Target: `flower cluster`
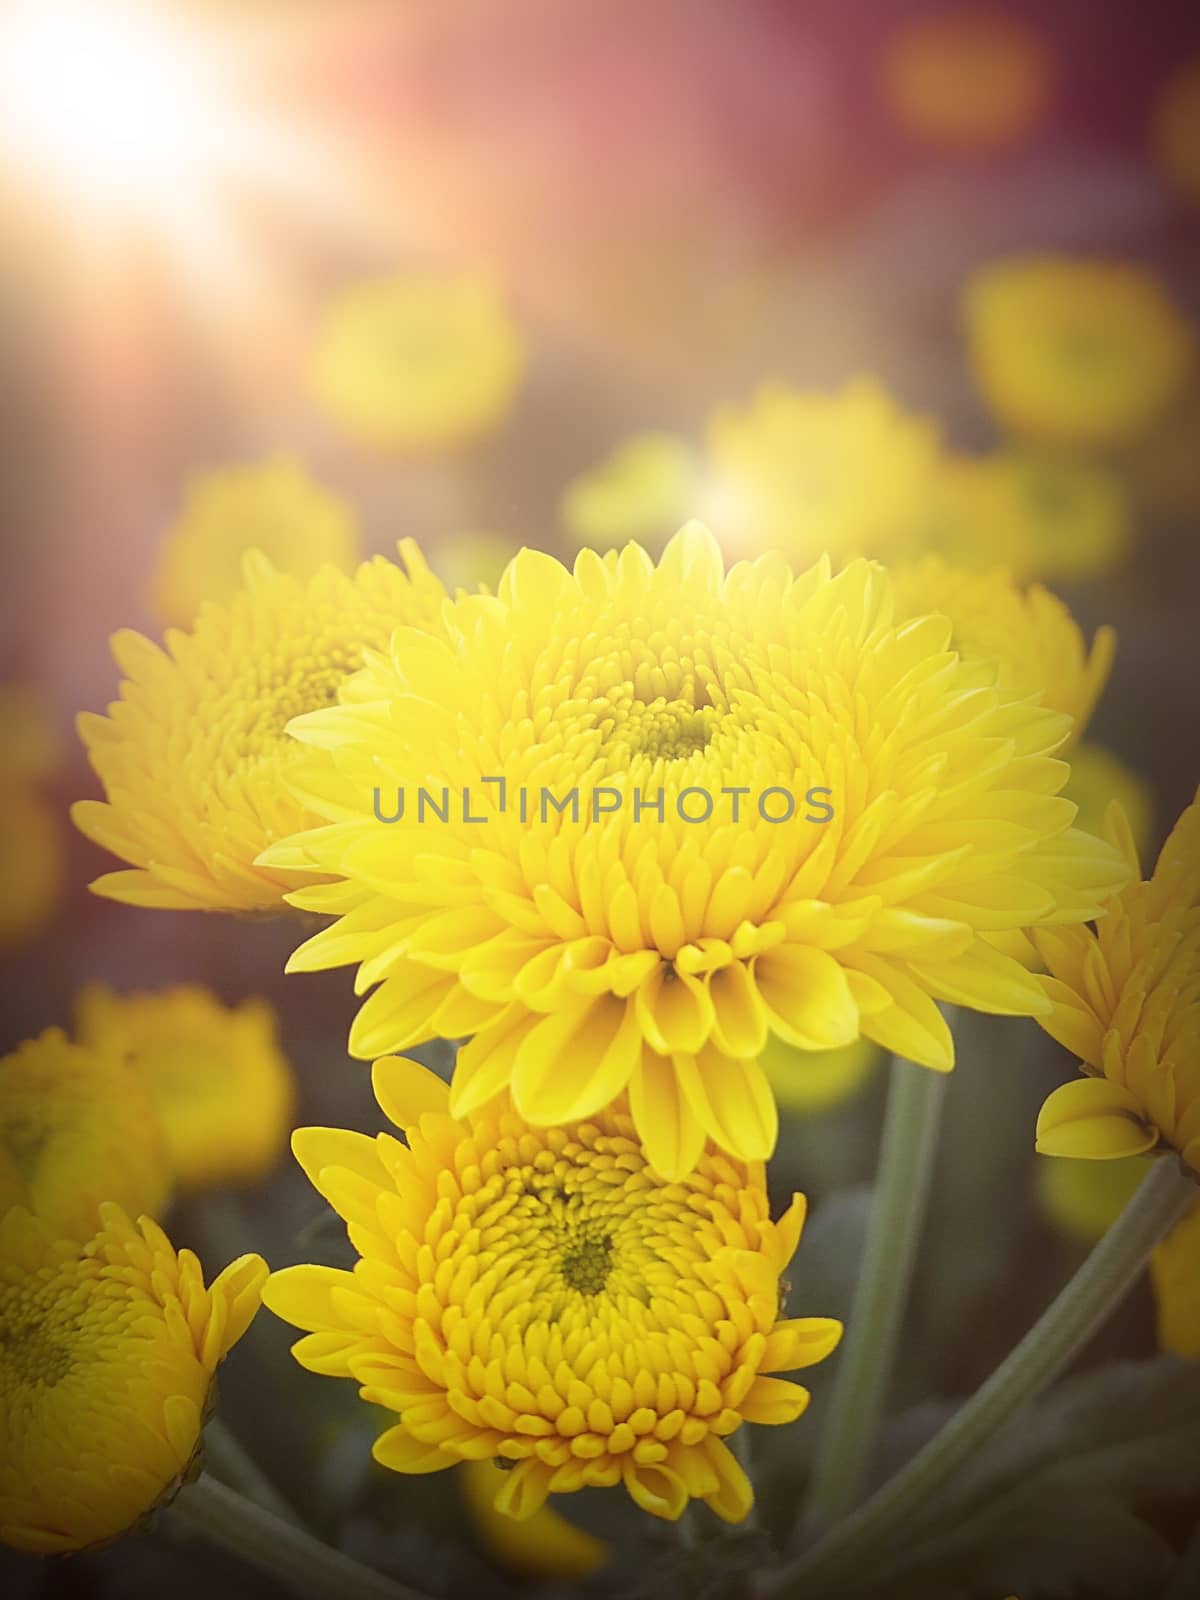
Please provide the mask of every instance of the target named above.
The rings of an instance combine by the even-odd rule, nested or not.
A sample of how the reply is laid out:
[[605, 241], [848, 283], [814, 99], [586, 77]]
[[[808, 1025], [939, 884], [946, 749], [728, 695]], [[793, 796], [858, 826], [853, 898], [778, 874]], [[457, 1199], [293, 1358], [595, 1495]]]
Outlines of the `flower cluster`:
[[[172, 1194], [258, 1180], [272, 1168], [291, 1124], [296, 1091], [266, 1004], [226, 1007], [198, 986], [120, 996], [94, 984], [78, 998], [75, 1043], [53, 1029], [3, 1063], [14, 1090], [0, 1110], [0, 1538], [28, 1549], [73, 1549], [127, 1530], [193, 1473], [215, 1367], [263, 1300], [302, 1333], [294, 1357], [392, 1414], [374, 1459], [403, 1475], [458, 1469], [474, 1519], [502, 1560], [544, 1574], [595, 1570], [606, 1547], [547, 1508], [548, 1496], [619, 1486], [642, 1512], [676, 1522], [693, 1499], [740, 1523], [755, 1495], [732, 1441], [745, 1426], [793, 1422], [810, 1397], [790, 1376], [833, 1352], [841, 1324], [785, 1308], [805, 1198], [772, 1220], [765, 1169], [784, 1112], [814, 1116], [859, 1092], [887, 1051], [940, 1073], [956, 1061], [947, 1006], [1035, 1018], [1082, 1057], [1086, 1078], [1051, 1095], [1037, 1124], [1039, 1150], [1111, 1157], [1172, 1147], [1200, 1174], [1197, 807], [1183, 817], [1149, 884], [1140, 884], [1128, 826], [1095, 824], [1095, 787], [1132, 780], [1081, 739], [1114, 664], [1113, 630], [1087, 636], [1040, 577], [1106, 572], [1128, 548], [1130, 503], [1112, 465], [1056, 452], [1121, 442], [1163, 412], [1192, 358], [1167, 301], [1146, 278], [1077, 263], [1003, 264], [967, 297], [975, 372], [987, 402], [1019, 439], [964, 457], [871, 378], [824, 395], [774, 383], [708, 416], [702, 449], [670, 433], [640, 434], [566, 489], [560, 513], [578, 553], [570, 566], [497, 535], [461, 534], [442, 549], [449, 590], [410, 541], [356, 568], [353, 518], [289, 462], [219, 474], [198, 485], [161, 558], [158, 601], [188, 631], [116, 635], [120, 698], [79, 725], [105, 797], [75, 805], [79, 829], [127, 864], [92, 888], [136, 907], [311, 915], [322, 924], [290, 957], [293, 973], [352, 965], [361, 1004], [348, 1039], [396, 1133], [303, 1127], [291, 1145], [310, 1182], [346, 1225], [353, 1267], [238, 1260], [210, 1286], [153, 1222]], [[331, 307], [311, 356], [312, 395], [362, 443], [413, 450], [462, 444], [510, 407], [525, 364], [522, 343], [490, 281], [414, 273], [357, 288]], [[995, 143], [1029, 125], [1043, 91], [1012, 32], [987, 106], [921, 104], [920, 37], [892, 58], [893, 88], [928, 137]], [[1188, 1234], [1155, 1257], [1165, 1343], [1189, 1350]], [[396, 1053], [438, 1039], [459, 1042], [449, 1080]], [[969, 80], [978, 43], [970, 29], [947, 42]], [[1032, 333], [1012, 354], [1014, 318]]]

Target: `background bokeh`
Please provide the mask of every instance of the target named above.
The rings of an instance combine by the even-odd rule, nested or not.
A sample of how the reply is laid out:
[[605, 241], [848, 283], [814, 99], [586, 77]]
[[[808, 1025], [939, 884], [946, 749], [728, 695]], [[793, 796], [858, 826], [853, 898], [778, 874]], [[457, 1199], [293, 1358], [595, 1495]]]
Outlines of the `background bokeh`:
[[[963, 10], [922, 0], [443, 0], [435, 6], [399, 0], [164, 0], [150, 9], [219, 106], [223, 135], [206, 170], [145, 206], [36, 162], [0, 109], [0, 499], [5, 561], [0, 597], [0, 680], [34, 687], [60, 740], [37, 779], [62, 852], [61, 887], [41, 924], [4, 952], [2, 1030], [5, 1050], [52, 1023], [70, 1025], [75, 994], [92, 979], [122, 989], [202, 982], [228, 1002], [263, 994], [275, 1003], [300, 1086], [300, 1121], [374, 1127], [367, 1072], [344, 1051], [353, 1005], [349, 973], [283, 978], [294, 930], [279, 922], [136, 910], [89, 896], [86, 883], [113, 863], [68, 827], [67, 804], [98, 791], [71, 724], [78, 709], [102, 710], [117, 689], [108, 636], [126, 625], [158, 636], [151, 586], [160, 547], [195, 474], [286, 453], [354, 509], [365, 555], [414, 536], [451, 582], [487, 579], [479, 536], [566, 553], [563, 489], [633, 433], [664, 429], [698, 444], [713, 407], [745, 402], [764, 378], [820, 391], [871, 374], [909, 408], [936, 416], [955, 450], [984, 451], [1003, 441], [966, 360], [961, 289], [982, 264], [1026, 251], [1117, 258], [1151, 270], [1188, 317], [1200, 316], [1200, 124], [1166, 133], [1161, 100], [1176, 71], [1200, 57], [1200, 13], [1185, 1], [1024, 0], [992, 9], [991, 61], [1015, 18], [1022, 44], [991, 86], [994, 126], [958, 97], [896, 88], [895, 42], [918, 16]], [[1057, 1049], [1029, 1024], [970, 1023], [952, 1092], [931, 1236], [897, 1399], [956, 1394], [976, 1384], [1027, 1325], [1081, 1248], [1049, 1223], [1035, 1200], [1031, 1130], [1041, 1098], [1065, 1070]], [[1090, 731], [1148, 782], [1159, 839], [1200, 776], [1197, 651], [1200, 589], [1200, 378], [1168, 414], [1109, 461], [1133, 499], [1133, 547], [1118, 567], [1085, 582], [1055, 581], [1086, 629], [1114, 622], [1118, 664]], [[501, 283], [529, 363], [511, 408], [476, 438], [423, 448], [363, 444], [315, 401], [305, 375], [323, 307], [352, 284], [405, 269], [479, 268]], [[373, 1421], [353, 1399], [288, 1363], [286, 1331], [264, 1313], [223, 1381], [226, 1417], [299, 1506], [361, 1553], [449, 1595], [505, 1583], [443, 1485], [387, 1481], [368, 1470]], [[180, 1203], [172, 1232], [216, 1266], [251, 1244], [277, 1266], [337, 1249], [301, 1176], [285, 1170], [257, 1189]], [[219, 1555], [189, 1549], [186, 1570], [164, 1533], [49, 1567], [0, 1559], [21, 1593], [49, 1596], [273, 1592]], [[790, 1125], [772, 1181], [811, 1193], [817, 1229], [847, 1229], [874, 1167], [882, 1089], [876, 1076], [853, 1100]], [[40, 94], [66, 126], [82, 127], [103, 92], [65, 6]], [[1105, 1332], [1103, 1353], [1144, 1354], [1154, 1343], [1148, 1293]], [[805, 1303], [836, 1311], [853, 1275], [841, 1282], [813, 1287]], [[998, 1115], [971, 1047], [1011, 1089]], [[25, 7], [0, 3], [0, 84], [10, 23]], [[1003, 1161], [981, 1163], [981, 1144], [1005, 1147]], [[837, 1188], [837, 1214], [822, 1218], [820, 1198]]]

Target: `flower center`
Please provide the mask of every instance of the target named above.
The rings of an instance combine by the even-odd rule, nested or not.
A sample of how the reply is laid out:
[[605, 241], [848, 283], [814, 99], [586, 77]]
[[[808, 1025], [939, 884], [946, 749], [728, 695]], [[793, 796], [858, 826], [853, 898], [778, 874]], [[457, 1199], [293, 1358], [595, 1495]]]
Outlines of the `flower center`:
[[[0, 1312], [0, 1364], [19, 1387], [54, 1387], [66, 1377], [74, 1363], [69, 1346], [55, 1338], [39, 1317], [37, 1307], [24, 1296], [17, 1296], [15, 1304], [7, 1303]], [[60, 1331], [68, 1335], [76, 1330], [71, 1324], [65, 1323]]]
[[667, 699], [661, 696], [649, 702], [631, 695], [612, 704], [610, 718], [605, 720], [606, 747], [612, 757], [627, 762], [639, 756], [655, 762], [681, 760], [707, 748], [716, 726], [717, 712], [712, 705], [696, 705], [687, 699]]
[[244, 736], [244, 754], [252, 760], [273, 751], [281, 742], [290, 748], [291, 742], [284, 730], [292, 718], [336, 703], [340, 684], [361, 662], [360, 651], [348, 648], [331, 650], [319, 659], [281, 663], [278, 673], [264, 682], [258, 692], [257, 714], [253, 721], [248, 721]]
[[675, 760], [684, 758], [707, 747], [712, 729], [713, 708], [695, 709], [685, 703], [658, 701], [648, 707], [636, 701], [626, 724], [626, 736], [632, 753], [645, 755], [651, 759]]
[[569, 1287], [586, 1295], [594, 1295], [603, 1291], [607, 1283], [611, 1267], [613, 1244], [611, 1234], [586, 1234], [577, 1240], [564, 1254], [561, 1264], [562, 1275]]

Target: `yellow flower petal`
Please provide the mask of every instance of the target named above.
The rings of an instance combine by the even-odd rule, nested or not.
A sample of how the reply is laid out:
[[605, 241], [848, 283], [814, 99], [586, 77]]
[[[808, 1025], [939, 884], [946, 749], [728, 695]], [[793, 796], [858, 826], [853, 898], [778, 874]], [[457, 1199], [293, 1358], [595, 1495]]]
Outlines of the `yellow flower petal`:
[[602, 1540], [572, 1524], [547, 1505], [521, 1523], [497, 1511], [494, 1502], [506, 1475], [489, 1460], [468, 1461], [463, 1466], [458, 1479], [476, 1530], [489, 1554], [509, 1571], [541, 1578], [583, 1579], [602, 1568], [608, 1556], [608, 1548]]
[[1136, 1096], [1105, 1079], [1086, 1078], [1061, 1086], [1044, 1103], [1036, 1126], [1036, 1149], [1045, 1155], [1111, 1160], [1142, 1154], [1157, 1144], [1158, 1132], [1144, 1122]]
[[406, 1057], [389, 1056], [377, 1059], [372, 1065], [372, 1086], [378, 1104], [392, 1123], [403, 1131], [416, 1124], [424, 1113], [446, 1114], [449, 1108], [449, 1086], [442, 1078], [421, 1063]]

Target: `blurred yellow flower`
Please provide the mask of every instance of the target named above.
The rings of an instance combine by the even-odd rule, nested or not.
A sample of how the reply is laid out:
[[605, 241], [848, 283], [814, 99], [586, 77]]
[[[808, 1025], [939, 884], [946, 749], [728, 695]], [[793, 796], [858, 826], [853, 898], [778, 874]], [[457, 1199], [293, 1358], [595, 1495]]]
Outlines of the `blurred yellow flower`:
[[762, 385], [746, 410], [718, 409], [709, 421], [707, 441], [711, 480], [706, 489], [705, 510], [722, 540], [733, 550], [780, 548], [794, 565], [804, 566], [827, 552], [836, 563], [850, 556], [884, 554], [911, 530], [935, 477], [940, 448], [938, 427], [931, 419], [906, 413], [877, 381], [863, 377], [846, 383], [837, 395], [800, 391], [779, 383]]
[[1124, 1209], [1145, 1176], [1149, 1158], [1141, 1156], [1098, 1162], [1079, 1161], [1063, 1157], [1044, 1156], [1036, 1162], [1035, 1177], [1037, 1196], [1042, 1212], [1061, 1232], [1083, 1244], [1092, 1244], [1102, 1237]]
[[1005, 449], [986, 459], [988, 469], [995, 475], [1010, 527], [1011, 564], [1021, 576], [1069, 580], [1096, 579], [1118, 568], [1130, 550], [1132, 534], [1132, 513], [1128, 488], [1119, 474], [1107, 467], [1084, 459], [1050, 455], [1023, 449]]
[[1151, 1259], [1151, 1279], [1156, 1300], [1158, 1342], [1161, 1348], [1191, 1360], [1200, 1359], [1200, 1202], [1198, 1202], [1157, 1247]]
[[1131, 544], [1132, 512], [1127, 484], [1115, 471], [1089, 460], [1017, 448], [1005, 448], [976, 457], [946, 453], [897, 553], [912, 559], [935, 553], [955, 567], [975, 569], [1006, 567], [1019, 579], [1089, 579], [1107, 574], [1122, 562]]
[[359, 542], [355, 516], [350, 506], [317, 483], [297, 461], [280, 456], [256, 465], [228, 468], [199, 475], [190, 482], [181, 514], [166, 534], [152, 582], [151, 604], [161, 624], [190, 628], [205, 601], [227, 605], [242, 588], [243, 556], [252, 549], [261, 551], [278, 571], [306, 581], [327, 565], [349, 571], [357, 559]]
[[1029, 547], [1025, 529], [1014, 516], [1014, 496], [997, 468], [995, 456], [968, 456], [946, 451], [938, 462], [927, 488], [912, 509], [912, 519], [888, 559], [914, 560], [928, 554], [937, 554], [954, 567], [975, 570], [1001, 566], [1022, 574]]
[[[1200, 799], [1185, 810], [1163, 848], [1150, 881], [1130, 885], [1112, 901], [1093, 929], [1077, 927], [1036, 930], [1034, 938], [1051, 975], [1043, 980], [1053, 1010], [1039, 1018], [1042, 1026], [1080, 1060], [1085, 1077], [1056, 1088], [1043, 1106], [1037, 1124], [1037, 1148], [1045, 1154], [1111, 1160], [1163, 1147], [1174, 1148], [1193, 1172], [1200, 1173]], [[1138, 859], [1126, 820], [1115, 804], [1106, 819], [1106, 832], [1122, 848], [1135, 871]]]
[[39, 782], [53, 776], [63, 761], [63, 744], [50, 707], [38, 689], [32, 684], [9, 682], [0, 684], [0, 736], [4, 740], [4, 782]]
[[[1151, 1156], [1134, 1156], [1105, 1161], [1084, 1161], [1044, 1156], [1037, 1164], [1037, 1196], [1048, 1219], [1065, 1233], [1084, 1244], [1093, 1244], [1112, 1226], [1144, 1178]], [[1156, 1307], [1158, 1347], [1189, 1359], [1200, 1359], [1200, 1196], [1195, 1205], [1154, 1250], [1150, 1264], [1150, 1276]]]
[[[940, 616], [899, 623], [884, 569], [858, 561], [831, 578], [827, 559], [796, 580], [778, 554], [725, 569], [712, 536], [693, 523], [671, 541], [657, 567], [639, 547], [578, 557], [573, 570], [528, 549], [514, 558], [495, 598], [467, 597], [445, 608], [445, 638], [402, 630], [345, 690], [342, 706], [291, 723], [314, 753], [299, 782], [325, 826], [283, 843], [263, 857], [273, 871], [325, 872], [343, 880], [289, 895], [292, 904], [341, 918], [293, 954], [290, 971], [359, 963], [358, 990], [377, 985], [351, 1028], [351, 1053], [369, 1058], [437, 1036], [466, 1037], [454, 1079], [455, 1115], [475, 1111], [510, 1085], [519, 1114], [542, 1127], [589, 1117], [627, 1091], [640, 1140], [664, 1177], [690, 1172], [707, 1137], [743, 1159], [766, 1159], [776, 1141], [776, 1106], [758, 1058], [772, 1032], [804, 1050], [836, 1049], [865, 1036], [934, 1069], [950, 1069], [954, 1048], [937, 999], [1006, 1014], [1031, 1014], [1048, 1004], [1030, 974], [985, 945], [982, 932], [1094, 916], [1127, 873], [1115, 850], [1070, 828], [1074, 808], [1056, 796], [1068, 769], [1050, 756], [1070, 734], [1070, 719], [1002, 686], [990, 689], [948, 650], [952, 625]], [[416, 785], [446, 788], [444, 820], [424, 814]]]
[[59, 820], [31, 784], [19, 779], [0, 779], [0, 902], [0, 950], [12, 949], [36, 937], [48, 926], [61, 899], [66, 874], [64, 838]]
[[175, 1181], [182, 1189], [196, 1189], [257, 1180], [271, 1170], [286, 1146], [296, 1094], [291, 1069], [279, 1047], [275, 1014], [267, 1001], [252, 999], [228, 1008], [203, 987], [188, 985], [153, 993], [117, 995], [100, 985], [90, 985], [77, 997], [76, 1035], [80, 1043], [99, 1054], [131, 1062], [145, 1082], [163, 1128]]
[[973, 150], [1001, 146], [1022, 137], [1038, 123], [1048, 102], [1054, 71], [1044, 37], [1025, 20], [994, 5], [964, 3], [928, 10], [906, 20], [887, 42], [882, 63], [882, 85], [886, 102], [898, 124], [917, 138], [942, 147]]
[[935, 555], [893, 571], [898, 616], [915, 618], [931, 612], [943, 614], [951, 623], [950, 647], [958, 652], [976, 682], [995, 683], [1014, 696], [1040, 695], [1041, 704], [1072, 718], [1071, 742], [1084, 730], [1111, 670], [1116, 643], [1114, 630], [1106, 625], [1098, 629], [1089, 648], [1068, 607], [1038, 583], [1023, 590], [1002, 569], [984, 573], [956, 569]]
[[541, 1578], [582, 1579], [599, 1570], [607, 1558], [608, 1548], [603, 1541], [571, 1523], [547, 1504], [524, 1521], [517, 1521], [496, 1509], [495, 1501], [505, 1486], [505, 1470], [489, 1459], [465, 1460], [458, 1479], [472, 1522], [483, 1546], [500, 1566], [519, 1575]]
[[308, 1333], [292, 1350], [308, 1369], [358, 1381], [364, 1399], [397, 1412], [403, 1419], [376, 1439], [374, 1457], [399, 1473], [430, 1473], [476, 1458], [510, 1463], [492, 1503], [501, 1514], [524, 1521], [543, 1507], [547, 1494], [622, 1484], [643, 1511], [676, 1521], [691, 1498], [703, 1499], [722, 1520], [741, 1522], [754, 1502], [751, 1484], [725, 1441], [745, 1423], [790, 1423], [806, 1408], [808, 1391], [769, 1374], [821, 1361], [837, 1344], [841, 1325], [825, 1317], [779, 1320], [780, 1276], [794, 1255], [805, 1215], [799, 1194], [778, 1224], [770, 1220], [763, 1165], [742, 1164], [708, 1148], [684, 1182], [664, 1182], [653, 1173], [627, 1112], [615, 1108], [580, 1124], [537, 1130], [499, 1101], [466, 1118], [453, 1118], [444, 1082], [416, 1062], [391, 1057], [376, 1063], [373, 1077], [380, 1105], [409, 1141], [328, 1129], [298, 1130], [293, 1149], [315, 1187], [346, 1220], [360, 1259], [352, 1272], [301, 1265], [272, 1274], [263, 1295], [269, 1308]]
[[1194, 363], [1195, 340], [1190, 326], [1153, 276], [1132, 265], [1074, 258], [1033, 256], [1005, 259], [978, 272], [968, 285], [964, 302], [971, 360], [976, 382], [997, 420], [1016, 434], [1057, 445], [1106, 448], [1124, 442], [1151, 424], [1180, 392]]
[[310, 381], [314, 398], [347, 432], [369, 445], [400, 449], [437, 449], [467, 441], [498, 425], [510, 410], [526, 364], [525, 345], [496, 283], [484, 273], [441, 274], [415, 271], [357, 284], [334, 300], [324, 314], [311, 356]]
[[1110, 751], [1090, 740], [1074, 746], [1070, 754], [1071, 776], [1063, 793], [1078, 806], [1076, 826], [1091, 834], [1103, 836], [1105, 814], [1111, 801], [1119, 802], [1128, 822], [1131, 837], [1139, 858], [1144, 857], [1151, 845], [1154, 828], [1154, 801], [1152, 788], [1142, 777]]
[[46, 1555], [107, 1542], [129, 1529], [176, 1491], [192, 1472], [216, 1367], [254, 1318], [267, 1268], [259, 1256], [242, 1256], [205, 1287], [199, 1262], [189, 1250], [175, 1251], [158, 1225], [143, 1216], [136, 1228], [116, 1204], [106, 1203], [86, 1244], [62, 1242], [53, 1229], [18, 1206], [0, 1220], [0, 1527], [0, 1543]]
[[246, 587], [226, 606], [206, 605], [190, 634], [169, 630], [164, 650], [130, 629], [115, 634], [111, 649], [126, 678], [107, 716], [83, 713], [78, 728], [108, 799], [77, 801], [70, 814], [83, 834], [132, 865], [94, 880], [93, 892], [131, 904], [172, 909], [280, 911], [284, 888], [296, 883], [254, 863], [265, 846], [307, 824], [309, 813], [287, 784], [301, 749], [284, 730], [294, 715], [336, 702], [340, 680], [361, 664], [364, 647], [383, 648], [395, 628], [434, 626], [445, 594], [410, 540], [399, 545], [408, 571], [378, 556], [348, 576], [328, 567], [306, 582], [278, 572], [256, 551], [245, 557]]
[[1193, 58], [1175, 70], [1162, 90], [1155, 108], [1152, 135], [1154, 152], [1164, 169], [1183, 192], [1193, 200], [1200, 200], [1200, 58]]
[[171, 1177], [164, 1137], [152, 1103], [140, 1077], [128, 1061], [106, 1057], [71, 1043], [61, 1029], [51, 1027], [0, 1061], [3, 1093], [0, 1097], [0, 1213], [15, 1204], [29, 1208], [61, 1235], [86, 1240], [95, 1230], [100, 1202], [112, 1199], [134, 1212], [160, 1212], [170, 1197]]
[[812, 1052], [800, 1050], [778, 1038], [772, 1037], [761, 1055], [761, 1063], [779, 1106], [785, 1112], [812, 1114], [829, 1109], [853, 1097], [864, 1087], [883, 1058], [879, 1048], [864, 1038], [838, 1049]]
[[560, 518], [567, 535], [575, 545], [605, 549], [634, 540], [656, 549], [695, 511], [700, 469], [694, 452], [685, 440], [668, 433], [643, 433], [624, 441], [604, 460], [566, 485], [560, 503]]

